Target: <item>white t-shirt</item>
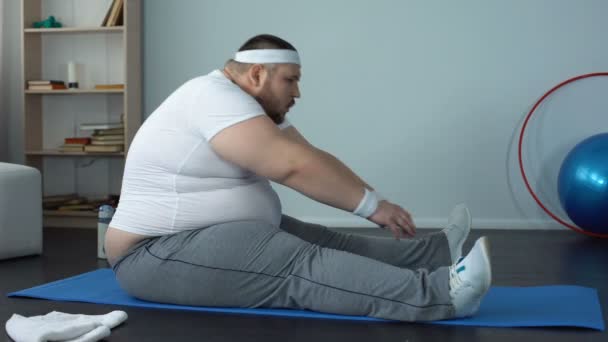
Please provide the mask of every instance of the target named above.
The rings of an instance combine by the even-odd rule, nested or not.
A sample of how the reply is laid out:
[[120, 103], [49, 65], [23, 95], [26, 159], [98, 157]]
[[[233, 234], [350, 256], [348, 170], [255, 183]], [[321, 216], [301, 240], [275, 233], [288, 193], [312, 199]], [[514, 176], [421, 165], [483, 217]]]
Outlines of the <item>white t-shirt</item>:
[[[212, 149], [209, 142], [213, 136], [223, 129], [245, 120], [265, 114], [264, 110], [256, 100], [233, 83], [218, 69], [206, 75], [190, 80], [176, 90], [147, 118], [134, 137], [126, 161], [120, 199], [117, 209], [109, 225], [120, 230], [151, 236], [163, 235], [232, 221], [253, 220], [263, 221], [278, 227], [281, 219], [281, 202], [267, 179], [222, 159]], [[283, 129], [291, 125], [286, 119], [278, 128]]]

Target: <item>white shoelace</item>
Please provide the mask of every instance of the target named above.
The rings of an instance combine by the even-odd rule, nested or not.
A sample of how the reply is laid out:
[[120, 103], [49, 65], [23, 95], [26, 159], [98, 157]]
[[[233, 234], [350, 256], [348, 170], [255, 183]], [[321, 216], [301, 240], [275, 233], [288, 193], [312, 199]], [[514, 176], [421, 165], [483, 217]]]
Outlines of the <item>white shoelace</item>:
[[457, 262], [449, 267], [449, 278], [450, 291], [453, 291], [455, 295], [456, 294], [458, 289], [462, 288], [463, 284], [464, 286], [464, 281], [460, 278], [458, 272], [459, 274], [458, 268], [462, 267], [464, 271], [464, 265], [460, 266], [459, 267], [459, 263], [464, 259], [464, 257], [460, 257]]
[[460, 289], [463, 283], [456, 270], [457, 266], [457, 264], [455, 264], [449, 267], [449, 269], [450, 281], [449, 279], [450, 290], [455, 294], [456, 294], [458, 289]]

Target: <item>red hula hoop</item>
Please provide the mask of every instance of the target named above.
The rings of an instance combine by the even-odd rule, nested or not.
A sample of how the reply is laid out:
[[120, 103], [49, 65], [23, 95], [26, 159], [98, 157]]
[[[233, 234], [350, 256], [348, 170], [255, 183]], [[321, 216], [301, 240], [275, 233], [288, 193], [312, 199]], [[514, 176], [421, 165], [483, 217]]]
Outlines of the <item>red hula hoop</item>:
[[589, 232], [582, 229], [561, 219], [547, 208], [538, 197], [529, 184], [524, 168], [522, 158], [522, 149], [524, 133], [529, 120], [537, 108], [547, 97], [560, 88], [570, 83], [587, 78], [601, 76], [608, 76], [608, 72], [599, 72], [597, 73], [591, 73], [578, 76], [569, 79], [557, 85], [544, 94], [535, 104], [527, 115], [520, 131], [518, 149], [518, 156], [520, 171], [526, 186], [526, 187], [533, 198], [536, 202], [548, 215], [561, 224], [577, 232], [595, 237], [608, 238], [608, 234]]

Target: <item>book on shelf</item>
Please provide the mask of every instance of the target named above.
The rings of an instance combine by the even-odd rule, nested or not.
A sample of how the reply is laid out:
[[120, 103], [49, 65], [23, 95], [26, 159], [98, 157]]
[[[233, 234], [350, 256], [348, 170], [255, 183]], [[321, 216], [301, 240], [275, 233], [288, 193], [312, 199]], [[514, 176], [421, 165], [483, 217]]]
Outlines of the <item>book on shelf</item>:
[[123, 19], [123, 14], [124, 0], [114, 0], [109, 8], [103, 21], [101, 26], [105, 26], [107, 27], [114, 26], [118, 26], [122, 25]]
[[28, 90], [65, 90], [68, 88], [63, 84], [50, 84], [46, 85], [28, 85]]
[[119, 12], [118, 13], [116, 19], [114, 23], [114, 26], [122, 26], [124, 22], [124, 0], [120, 0], [121, 3]]
[[122, 134], [118, 134], [114, 135], [114, 134], [103, 135], [99, 135], [93, 134], [91, 137], [91, 141], [124, 141], [124, 135]]
[[124, 123], [120, 122], [116, 123], [86, 123], [80, 124], [79, 128], [82, 130], [96, 130], [117, 129], [124, 129]]
[[94, 87], [94, 89], [99, 90], [113, 90], [124, 89], [124, 84], [96, 84]]
[[122, 152], [124, 148], [124, 145], [87, 145], [85, 146], [84, 147], [84, 151], [87, 152]]
[[[100, 146], [117, 145], [124, 145], [124, 141], [122, 140], [114, 140], [104, 141], [92, 140], [91, 145]], [[89, 146], [91, 146], [90, 145], [86, 145]]]
[[63, 144], [57, 149], [61, 152], [80, 152], [84, 151], [84, 146], [86, 146], [87, 145], [75, 144]]
[[30, 90], [48, 90], [63, 89], [67, 89], [64, 82], [60, 80], [30, 80], [28, 81], [27, 82], [27, 89]]
[[59, 147], [58, 150], [62, 152], [81, 152], [84, 150], [84, 146], [90, 143], [91, 139], [92, 138], [84, 137], [66, 137], [68, 138], [64, 138], [64, 144]]
[[67, 137], [69, 138], [65, 138], [64, 141], [65, 145], [70, 145], [75, 144], [86, 145], [90, 143], [91, 142], [91, 138], [85, 137]]
[[44, 210], [73, 211], [98, 211], [98, 208], [103, 204], [108, 204], [114, 207], [117, 206], [119, 199], [119, 195], [111, 194], [104, 196], [99, 196], [89, 197], [78, 195], [74, 193], [61, 195], [47, 196], [43, 196], [43, 206]]
[[124, 128], [117, 128], [113, 129], [95, 129], [93, 134], [92, 137], [111, 136], [117, 135], [124, 136]]
[[114, 2], [113, 0], [99, 0], [102, 2], [101, 9], [97, 22], [101, 27], [105, 26], [105, 24], [108, 18], [113, 6]]
[[60, 80], [31, 80], [27, 81], [28, 85], [43, 85], [58, 84], [65, 85], [65, 82]]

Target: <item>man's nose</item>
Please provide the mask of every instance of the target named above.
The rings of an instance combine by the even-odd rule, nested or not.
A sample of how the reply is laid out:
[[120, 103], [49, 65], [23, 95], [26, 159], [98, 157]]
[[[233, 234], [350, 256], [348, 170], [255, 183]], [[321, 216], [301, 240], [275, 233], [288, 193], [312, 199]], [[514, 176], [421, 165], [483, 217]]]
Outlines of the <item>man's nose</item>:
[[296, 84], [295, 88], [295, 92], [293, 96], [296, 98], [300, 98], [301, 93], [300, 95], [299, 85]]

